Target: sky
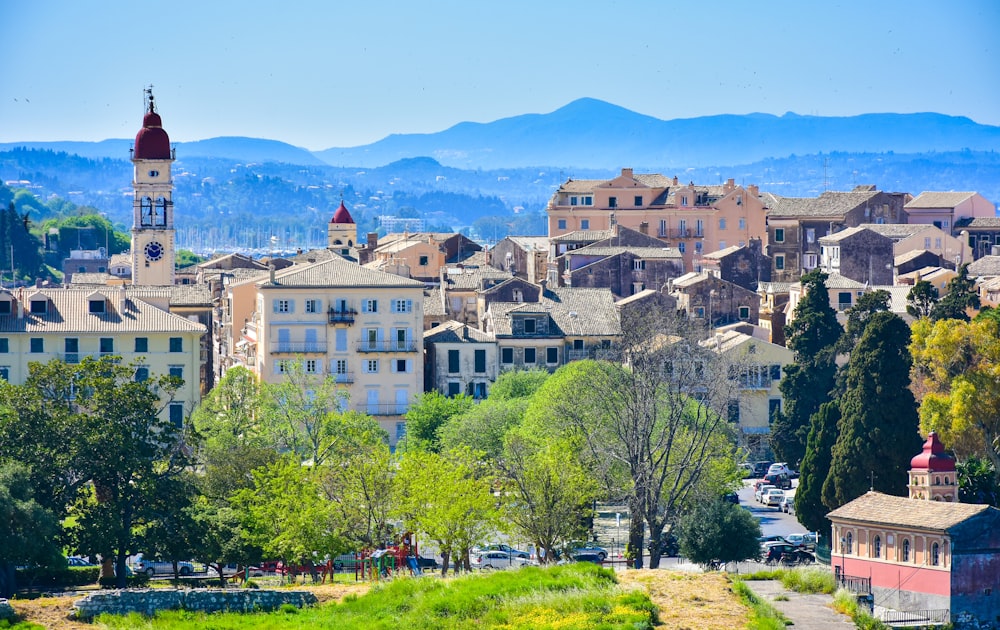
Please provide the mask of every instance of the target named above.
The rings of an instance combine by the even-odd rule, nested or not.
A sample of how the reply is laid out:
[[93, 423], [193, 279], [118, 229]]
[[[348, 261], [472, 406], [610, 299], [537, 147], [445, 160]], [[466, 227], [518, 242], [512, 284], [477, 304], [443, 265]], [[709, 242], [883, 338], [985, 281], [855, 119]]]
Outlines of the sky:
[[0, 142], [72, 140], [87, 141], [134, 137], [142, 123], [144, 87], [151, 85], [170, 140], [184, 142], [227, 135], [278, 140], [310, 150], [366, 145], [391, 134], [434, 133], [464, 121], [487, 122], [528, 113], [549, 113], [581, 97], [593, 97], [663, 120], [719, 114], [762, 113], [843, 116], [877, 112], [936, 112], [967, 117], [984, 124], [1000, 126], [1000, 0], [726, 1], [398, 0], [233, 1], [227, 0], [0, 0]]

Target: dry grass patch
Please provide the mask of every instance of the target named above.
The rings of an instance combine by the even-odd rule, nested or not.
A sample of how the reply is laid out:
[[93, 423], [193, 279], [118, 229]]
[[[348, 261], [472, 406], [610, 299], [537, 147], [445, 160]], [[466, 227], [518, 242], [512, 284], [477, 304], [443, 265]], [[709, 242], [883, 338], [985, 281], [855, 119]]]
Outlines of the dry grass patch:
[[69, 620], [68, 617], [72, 609], [73, 603], [77, 597], [61, 596], [59, 597], [42, 597], [34, 599], [15, 599], [10, 602], [23, 621], [37, 624], [47, 629], [56, 630], [93, 630], [93, 625]]
[[747, 610], [732, 591], [729, 583], [724, 574], [718, 573], [700, 574], [661, 570], [629, 570], [616, 573], [623, 586], [637, 586], [645, 589], [659, 610], [660, 628], [680, 630], [686, 629], [711, 630], [731, 630], [744, 627], [748, 620]]
[[312, 592], [317, 598], [320, 604], [324, 604], [330, 602], [340, 602], [346, 595], [353, 594], [359, 596], [367, 592], [370, 587], [370, 583], [362, 582], [355, 583], [342, 583], [298, 586], [294, 587], [293, 590], [304, 590]]

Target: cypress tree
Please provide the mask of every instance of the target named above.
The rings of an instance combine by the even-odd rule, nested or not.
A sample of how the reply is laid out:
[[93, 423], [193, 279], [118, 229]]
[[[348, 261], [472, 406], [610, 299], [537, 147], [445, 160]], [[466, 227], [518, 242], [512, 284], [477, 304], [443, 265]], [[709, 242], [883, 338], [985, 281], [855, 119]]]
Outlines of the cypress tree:
[[812, 416], [810, 429], [805, 454], [802, 460], [799, 484], [795, 494], [795, 510], [797, 518], [807, 529], [829, 535], [830, 523], [826, 516], [829, 510], [822, 503], [822, 489], [831, 466], [831, 451], [836, 440], [838, 423], [841, 417], [839, 405], [835, 400], [821, 404], [818, 412]]

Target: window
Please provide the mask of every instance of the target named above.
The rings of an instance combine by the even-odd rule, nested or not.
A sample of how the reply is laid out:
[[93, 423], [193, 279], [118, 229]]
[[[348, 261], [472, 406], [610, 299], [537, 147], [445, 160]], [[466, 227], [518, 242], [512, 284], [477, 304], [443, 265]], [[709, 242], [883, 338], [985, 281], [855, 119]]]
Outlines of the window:
[[139, 353], [143, 353], [148, 352], [148, 338], [142, 337], [136, 337], [134, 341], [134, 352]]
[[180, 337], [171, 337], [169, 340], [169, 352], [183, 352], [183, 339]]
[[902, 554], [901, 561], [906, 562], [910, 562], [910, 542], [908, 539], [904, 539], [902, 543]]
[[546, 363], [549, 365], [553, 365], [558, 364], [558, 347], [548, 347], [546, 350]]
[[313, 359], [309, 359], [304, 361], [304, 369], [306, 373], [315, 374], [318, 370], [317, 368], [318, 364], [317, 360]]
[[394, 359], [391, 364], [393, 373], [408, 373], [412, 372], [412, 361], [405, 359]]
[[935, 542], [931, 547], [931, 556], [930, 561], [932, 566], [940, 566], [940, 548], [939, 544]]
[[305, 300], [305, 309], [306, 313], [317, 313], [321, 312], [322, 308], [320, 300], [313, 299]]
[[738, 399], [732, 399], [728, 401], [727, 410], [727, 417], [729, 422], [734, 423], [738, 423], [740, 419], [740, 407]]
[[291, 300], [285, 299], [274, 299], [273, 309], [275, 313], [292, 313], [292, 304]]
[[852, 301], [852, 296], [851, 292], [838, 292], [838, 309], [842, 311], [847, 309], [851, 307]]
[[573, 206], [577, 206], [578, 204], [578, 197], [576, 196], [570, 196], [569, 201], [570, 199], [570, 205]]
[[101, 355], [105, 355], [114, 353], [114, 338], [99, 338], [99, 350]]
[[924, 240], [924, 249], [930, 249], [931, 247], [931, 237], [925, 237]]
[[377, 313], [378, 311], [377, 304], [378, 306], [378, 301], [375, 299], [366, 299], [362, 301], [362, 311], [365, 313]]
[[815, 228], [806, 228], [806, 239], [807, 243], [815, 243]]
[[169, 407], [169, 419], [171, 423], [173, 423], [175, 427], [179, 429], [183, 427], [184, 413], [183, 402], [172, 402]]
[[44, 353], [44, 338], [30, 338], [30, 353]]
[[484, 382], [476, 382], [472, 384], [473, 390], [473, 397], [476, 399], [483, 399], [487, 397], [487, 384]]
[[460, 354], [459, 350], [448, 350], [448, 372], [452, 374], [459, 373], [460, 371]]
[[288, 369], [288, 362], [285, 360], [280, 360], [275, 363], [275, 374], [282, 374], [287, 373]]
[[779, 243], [784, 242], [785, 238], [785, 230], [782, 228], [775, 228], [774, 233], [775, 238], [775, 242]]
[[667, 221], [662, 218], [659, 222], [658, 236], [663, 237], [667, 237]]
[[183, 380], [183, 365], [170, 365], [168, 369], [169, 371], [169, 376], [178, 378]]
[[501, 348], [501, 363], [506, 364], [513, 364], [513, 348]]
[[686, 250], [686, 243], [682, 241], [678, 243], [678, 248], [679, 252], [683, 254]]
[[682, 194], [681, 199], [681, 206], [688, 206], [688, 196]]
[[0, 353], [9, 353], [9, 338], [0, 338]]
[[427, 255], [423, 255], [419, 257], [419, 265], [422, 266], [428, 266], [429, 264], [429, 258]]
[[645, 260], [639, 259], [633, 259], [633, 270], [645, 270]]
[[842, 553], [853, 553], [853, 536], [852, 532], [847, 532], [844, 538], [843, 542]]
[[75, 338], [66, 338], [64, 341], [65, 363], [77, 363], [79, 360], [79, 339]]
[[397, 313], [408, 313], [412, 312], [412, 300], [401, 299], [397, 299], [392, 301], [392, 312]]
[[459, 382], [450, 381], [448, 384], [448, 397], [454, 397], [459, 395], [461, 391], [461, 385]]
[[727, 242], [724, 240], [720, 240], [719, 245], [719, 250], [725, 249], [727, 246]]
[[750, 320], [750, 308], [747, 306], [739, 306], [739, 319], [744, 320]]
[[0, 366], [0, 378], [4, 381], [9, 381], [10, 370], [10, 366]]
[[588, 206], [593, 205], [593, 200], [592, 196], [584, 196], [580, 199], [582, 200], [582, 205], [586, 205]]
[[89, 312], [94, 314], [98, 314], [105, 313], [105, 307], [106, 303], [104, 299], [94, 299], [89, 301]]
[[144, 366], [137, 367], [135, 372], [134, 379], [137, 382], [143, 382], [148, 380], [149, 374], [149, 368]]
[[527, 318], [523, 320], [524, 322], [524, 332], [527, 334], [532, 334], [536, 332], [536, 320], [532, 318]]
[[536, 348], [524, 348], [524, 364], [534, 364], [536, 361]]
[[744, 218], [740, 218], [739, 221], [739, 229], [741, 230], [745, 230], [746, 228], [746, 219]]
[[409, 349], [411, 336], [410, 329], [404, 328], [394, 328], [395, 346], [396, 350], [405, 350]]
[[608, 202], [608, 207], [611, 208], [617, 208], [617, 197], [613, 196], [610, 196]]
[[334, 373], [338, 375], [347, 375], [347, 360], [343, 359], [338, 359], [334, 361]]
[[725, 230], [726, 228], [726, 219], [724, 218], [720, 218], [719, 221], [719, 229], [721, 230]]
[[882, 544], [880, 536], [876, 535], [873, 540], [873, 558], [881, 558]]
[[785, 269], [785, 258], [783, 254], [776, 255], [774, 260], [775, 264], [775, 269], [780, 271]]
[[369, 350], [373, 350], [377, 348], [380, 335], [379, 336], [380, 329], [374, 328], [368, 328], [364, 330], [365, 343], [364, 348]]
[[406, 421], [400, 421], [396, 423], [396, 436], [397, 442], [403, 440], [406, 435]]
[[582, 230], [589, 230], [590, 228], [590, 224], [589, 219], [581, 219], [580, 226]]
[[10, 314], [12, 311], [12, 302], [9, 300], [0, 300], [0, 314]]
[[807, 253], [803, 255], [803, 266], [807, 269], [814, 269], [818, 263], [818, 259], [816, 254], [812, 253]]
[[634, 197], [634, 206], [639, 207], [643, 206], [643, 199], [641, 195], [638, 195]]
[[697, 254], [701, 254], [703, 250], [703, 242], [701, 241], [696, 241], [695, 244], [695, 253]]
[[940, 237], [935, 237], [935, 248], [937, 249], [941, 249], [942, 247], [942, 241]]
[[335, 332], [335, 351], [342, 352], [347, 351], [347, 330], [342, 328], [338, 328]]
[[474, 373], [481, 374], [486, 372], [486, 350], [482, 349], [478, 349], [474, 351]]
[[370, 359], [365, 361], [365, 373], [378, 373], [379, 369], [378, 360], [376, 359]]
[[557, 229], [561, 230], [565, 230], [566, 228], [566, 220], [564, 219], [558, 219], [557, 222]]
[[47, 300], [32, 300], [30, 303], [30, 312], [34, 314], [45, 314], [47, 309]]
[[521, 289], [512, 289], [512, 295], [513, 301], [519, 303], [523, 302], [523, 293]]

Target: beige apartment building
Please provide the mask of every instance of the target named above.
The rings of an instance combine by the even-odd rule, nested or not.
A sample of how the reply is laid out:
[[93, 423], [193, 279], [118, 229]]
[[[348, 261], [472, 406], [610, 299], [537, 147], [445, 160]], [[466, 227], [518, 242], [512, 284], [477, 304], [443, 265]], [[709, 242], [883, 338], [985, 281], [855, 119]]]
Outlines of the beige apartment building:
[[348, 395], [347, 407], [374, 416], [389, 434], [392, 447], [405, 435], [405, 415], [415, 396], [423, 392], [423, 284], [418, 281], [363, 267], [338, 257], [312, 264], [291, 266], [254, 283], [254, 310], [243, 329], [243, 350], [246, 364], [264, 382], [279, 382], [292, 360], [301, 360], [305, 374], [326, 378], [327, 374], [341, 384]]
[[757, 186], [739, 187], [732, 178], [722, 185], [681, 184], [676, 176], [671, 179], [659, 174], [634, 174], [632, 168], [623, 168], [619, 176], [609, 180], [567, 180], [551, 198], [547, 207], [549, 238], [556, 237], [570, 232], [608, 230], [617, 224], [657, 237], [667, 246], [677, 248], [683, 257], [686, 270], [697, 270], [695, 260], [704, 254], [734, 245], [743, 247], [752, 238], [765, 238], [767, 229], [765, 211]]
[[0, 290], [0, 378], [14, 384], [23, 384], [29, 375], [29, 363], [59, 359], [71, 364], [79, 363], [85, 357], [119, 356], [123, 364], [137, 363], [136, 378], [168, 374], [183, 379], [183, 385], [166, 404], [162, 414], [180, 427], [201, 399], [200, 378], [203, 361], [200, 349], [201, 337], [207, 332], [204, 325], [170, 312], [143, 299], [144, 290], [119, 286], [102, 288], [26, 289]]

